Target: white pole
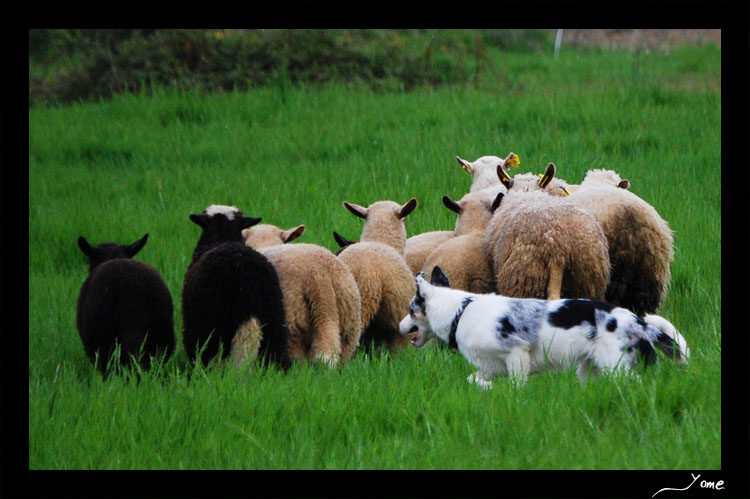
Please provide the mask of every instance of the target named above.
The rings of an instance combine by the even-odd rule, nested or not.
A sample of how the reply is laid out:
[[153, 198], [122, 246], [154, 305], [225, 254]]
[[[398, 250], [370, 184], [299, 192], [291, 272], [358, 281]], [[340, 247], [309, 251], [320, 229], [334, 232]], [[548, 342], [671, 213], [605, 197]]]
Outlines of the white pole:
[[558, 29], [557, 31], [555, 43], [554, 52], [555, 57], [557, 57], [559, 53], [561, 45], [563, 32], [563, 29]]

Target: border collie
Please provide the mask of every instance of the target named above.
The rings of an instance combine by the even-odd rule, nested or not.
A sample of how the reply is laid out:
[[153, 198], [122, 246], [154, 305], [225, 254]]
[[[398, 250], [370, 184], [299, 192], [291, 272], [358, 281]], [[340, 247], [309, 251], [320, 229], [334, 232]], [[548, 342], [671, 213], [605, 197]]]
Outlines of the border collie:
[[416, 333], [410, 341], [418, 349], [436, 336], [461, 352], [478, 370], [467, 379], [483, 388], [491, 388], [495, 375], [511, 376], [524, 383], [528, 374], [547, 369], [563, 369], [576, 364], [578, 379], [585, 380], [589, 373], [595, 375], [604, 371], [629, 370], [641, 360], [647, 365], [655, 362], [657, 357], [654, 347], [681, 363], [687, 362], [689, 351], [684, 338], [668, 320], [655, 315], [646, 315], [642, 319], [626, 309], [602, 302], [584, 299], [569, 299], [549, 300], [511, 298], [493, 294], [475, 294], [450, 288], [450, 282], [438, 265], [433, 270], [429, 283], [425, 280], [426, 274], [421, 271], [416, 277], [416, 293], [410, 304], [410, 313], [400, 323], [400, 334]]

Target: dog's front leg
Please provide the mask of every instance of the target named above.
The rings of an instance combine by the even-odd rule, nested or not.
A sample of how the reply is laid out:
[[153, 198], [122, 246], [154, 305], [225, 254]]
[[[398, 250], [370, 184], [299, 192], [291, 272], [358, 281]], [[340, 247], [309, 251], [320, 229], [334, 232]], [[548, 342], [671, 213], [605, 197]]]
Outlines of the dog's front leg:
[[468, 376], [467, 381], [470, 383], [476, 383], [480, 388], [485, 389], [492, 389], [492, 381], [486, 378], [484, 374], [480, 371], [477, 372]]
[[527, 349], [519, 347], [514, 347], [506, 358], [506, 366], [508, 374], [514, 380], [516, 384], [521, 385], [526, 382], [530, 368], [531, 357]]

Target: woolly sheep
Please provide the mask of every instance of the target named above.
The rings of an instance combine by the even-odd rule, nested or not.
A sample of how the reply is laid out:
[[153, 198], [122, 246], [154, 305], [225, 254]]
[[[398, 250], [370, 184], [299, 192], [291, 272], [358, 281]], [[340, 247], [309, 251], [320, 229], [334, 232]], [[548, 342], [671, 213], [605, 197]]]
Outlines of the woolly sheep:
[[664, 298], [671, 278], [671, 263], [674, 257], [673, 244], [673, 234], [668, 225], [652, 206], [628, 190], [630, 182], [622, 179], [615, 171], [595, 169], [588, 172], [580, 186], [571, 193], [570, 201], [590, 213], [600, 224], [608, 242], [611, 268], [610, 281], [605, 294], [606, 301], [630, 309], [639, 316], [646, 314], [657, 314]]
[[421, 233], [408, 238], [405, 243], [404, 258], [412, 273], [415, 274], [419, 271], [430, 254], [443, 243], [451, 239], [455, 235], [453, 231], [431, 231], [429, 232]]
[[366, 220], [359, 243], [346, 246], [338, 256], [350, 269], [357, 283], [361, 298], [361, 321], [364, 329], [360, 341], [360, 346], [368, 353], [373, 345], [376, 352], [385, 347], [394, 352], [404, 347], [407, 343], [406, 338], [399, 333], [398, 325], [401, 319], [408, 311], [409, 303], [415, 291], [415, 285], [413, 276], [403, 257], [406, 235], [403, 219], [416, 207], [417, 201], [413, 198], [402, 206], [392, 201], [379, 201], [365, 208], [345, 201], [344, 206], [353, 214]]
[[184, 344], [189, 360], [194, 362], [199, 348], [204, 348], [199, 357], [205, 365], [222, 349], [222, 360], [232, 354], [234, 360], [258, 356], [266, 366], [271, 361], [285, 369], [290, 366], [287, 345], [287, 331], [280, 285], [275, 269], [263, 255], [244, 245], [241, 231], [260, 222], [260, 218], [246, 217], [234, 206], [211, 205], [201, 214], [190, 214], [190, 220], [199, 226], [202, 230], [185, 277], [182, 291]]
[[603, 300], [609, 279], [609, 259], [606, 239], [600, 225], [590, 214], [563, 197], [550, 196], [546, 190], [555, 174], [555, 165], [550, 162], [543, 177], [539, 179], [532, 174], [517, 175], [511, 180], [502, 167], [498, 167], [498, 176], [509, 191], [492, 217], [484, 237], [484, 248], [495, 276], [497, 292], [505, 296], [556, 299], [564, 297]]
[[499, 185], [496, 169], [500, 165], [505, 168], [509, 166], [516, 167], [520, 164], [520, 160], [516, 154], [511, 152], [505, 159], [495, 156], [483, 156], [477, 159], [473, 162], [466, 161], [458, 156], [456, 158], [457, 163], [468, 173], [472, 176], [472, 183], [470, 188], [470, 192], [478, 191], [491, 187], [495, 187]]
[[350, 359], [358, 346], [362, 331], [361, 316], [361, 301], [356, 281], [348, 267], [327, 249], [313, 244], [286, 244], [300, 237], [305, 232], [305, 226], [301, 225], [285, 231], [273, 225], [262, 224], [243, 230], [244, 244], [262, 253], [275, 268], [280, 281], [288, 330], [289, 357], [293, 360], [308, 360], [313, 362], [320, 359], [333, 365]]
[[457, 202], [446, 196], [443, 197], [444, 205], [458, 214], [455, 232], [457, 236], [445, 242], [432, 252], [421, 269], [430, 276], [434, 267], [439, 266], [449, 278], [454, 288], [476, 293], [489, 293], [495, 291], [495, 282], [493, 273], [483, 249], [484, 233], [493, 213], [502, 199], [503, 194], [497, 187], [469, 193]]
[[148, 237], [147, 233], [139, 240], [127, 246], [113, 243], [101, 243], [93, 248], [83, 236], [78, 238], [78, 246], [89, 259], [89, 273], [81, 288], [77, 304], [77, 326], [86, 355], [102, 374], [106, 376], [108, 362], [115, 349], [116, 344], [120, 344], [120, 366], [130, 366], [131, 356], [138, 358], [142, 369], [149, 369], [152, 357], [164, 353], [166, 359], [172, 355], [175, 345], [173, 322], [173, 304], [171, 294], [158, 272], [151, 266], [131, 258], [145, 246]]

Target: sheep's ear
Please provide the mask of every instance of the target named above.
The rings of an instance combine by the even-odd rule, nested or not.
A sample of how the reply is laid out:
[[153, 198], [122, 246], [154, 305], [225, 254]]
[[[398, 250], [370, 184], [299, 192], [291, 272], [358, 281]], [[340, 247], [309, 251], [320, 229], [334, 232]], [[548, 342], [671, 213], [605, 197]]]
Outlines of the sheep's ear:
[[458, 164], [462, 167], [463, 170], [470, 174], [473, 174], [473, 170], [470, 163], [469, 163], [458, 156], [456, 156], [456, 160]]
[[262, 220], [262, 218], [248, 217], [243, 217], [236, 220], [239, 230], [242, 230], [257, 224]]
[[209, 216], [204, 214], [196, 215], [198, 214], [191, 214], [189, 217], [190, 220], [199, 226], [204, 229], [206, 228], [208, 224]]
[[125, 247], [125, 253], [131, 258], [141, 250], [146, 243], [148, 238], [148, 232], [139, 240], [135, 242], [130, 245]]
[[305, 232], [306, 226], [304, 225], [300, 225], [282, 232], [281, 237], [284, 243], [288, 243], [298, 238]]
[[458, 203], [447, 196], [443, 196], [442, 200], [444, 205], [449, 209], [459, 214], [461, 213], [461, 208], [459, 204]]
[[546, 169], [544, 174], [538, 183], [539, 187], [543, 189], [547, 187], [554, 176], [556, 167], [555, 167], [554, 163], [549, 163]]
[[333, 236], [337, 244], [338, 244], [340, 248], [343, 248], [354, 243], [354, 241], [350, 241], [345, 238], [339, 234], [335, 231], [333, 231]]
[[512, 188], [514, 182], [513, 181], [503, 167], [501, 163], [497, 165], [497, 174], [502, 184], [509, 190]]
[[412, 198], [403, 205], [402, 206], [398, 213], [398, 217], [402, 219], [411, 213], [417, 206], [417, 200], [414, 198]]
[[445, 275], [440, 267], [436, 265], [433, 269], [430, 278], [430, 282], [433, 286], [437, 286], [446, 287], [450, 288], [450, 283], [448, 277]]
[[346, 209], [356, 216], [365, 219], [367, 218], [367, 208], [351, 203], [345, 201], [343, 204]]
[[84, 254], [88, 257], [93, 257], [96, 249], [92, 247], [84, 237], [80, 236], [77, 241], [79, 247]]
[[490, 207], [490, 211], [493, 212], [499, 207], [503, 199], [504, 195], [504, 193], [500, 192], [493, 201]]
[[630, 185], [630, 184], [629, 180], [625, 179], [622, 180], [622, 181], [618, 183], [617, 187], [620, 188], [625, 189], [629, 189]]

